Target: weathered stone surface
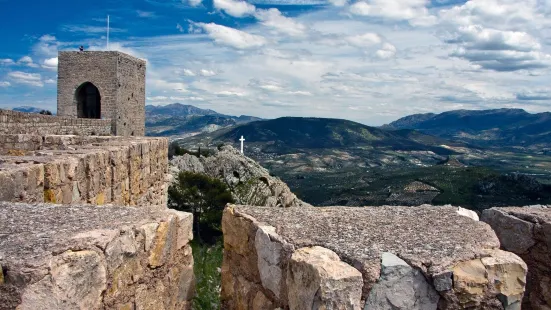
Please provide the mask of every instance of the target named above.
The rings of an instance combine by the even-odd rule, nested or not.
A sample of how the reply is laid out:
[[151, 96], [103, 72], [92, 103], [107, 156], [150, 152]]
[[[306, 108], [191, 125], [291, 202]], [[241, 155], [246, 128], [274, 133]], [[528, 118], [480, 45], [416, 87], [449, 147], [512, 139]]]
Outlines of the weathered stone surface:
[[302, 248], [295, 251], [291, 257], [287, 273], [287, 281], [289, 305], [291, 309], [358, 309], [360, 305], [362, 285], [362, 277], [360, 272], [351, 266], [341, 261], [336, 253], [330, 250], [316, 246], [317, 247]]
[[[138, 309], [186, 309], [193, 296], [194, 279], [192, 271], [193, 261], [188, 243], [178, 250], [179, 218], [186, 218], [185, 213], [179, 216], [172, 211], [159, 208], [107, 207], [40, 204], [32, 205], [0, 202], [0, 265], [4, 271], [4, 280], [0, 287], [0, 309], [45, 309], [123, 309], [129, 305]], [[156, 235], [150, 242], [150, 249], [145, 249], [146, 233], [144, 227], [153, 227]], [[156, 268], [150, 268], [149, 263], [153, 255]], [[185, 232], [184, 240], [190, 236], [190, 232]]]
[[266, 288], [272, 292], [280, 300], [285, 281], [283, 271], [283, 264], [291, 255], [294, 250], [294, 247], [283, 240], [275, 233], [275, 228], [270, 226], [260, 226], [256, 232], [255, 245], [258, 257], [258, 267], [262, 284]]
[[82, 85], [87, 82], [96, 87], [101, 98], [101, 108], [97, 117], [106, 119], [113, 127], [113, 134], [121, 136], [145, 136], [145, 80], [146, 62], [127, 54], [116, 51], [87, 51], [83, 52], [73, 51], [61, 51], [59, 55], [58, 75], [57, 112], [59, 116], [71, 117], [76, 121], [81, 121], [83, 116], [82, 106], [75, 103], [75, 98]]
[[279, 179], [271, 176], [268, 171], [253, 160], [243, 155], [231, 146], [223, 146], [221, 150], [212, 156], [199, 158], [190, 155], [176, 156], [170, 161], [171, 171], [175, 179], [179, 171], [203, 172], [212, 177], [218, 178], [225, 182], [231, 190], [234, 198], [238, 203], [242, 204], [277, 207], [308, 207], [310, 205], [298, 199], [290, 190], [286, 184]]
[[[75, 136], [0, 135], [0, 142], [4, 139], [9, 139], [13, 148], [26, 148], [27, 140], [37, 137], [41, 144], [24, 156], [0, 156], [0, 183], [4, 185], [0, 190], [0, 200], [25, 203], [46, 202], [60, 204], [88, 204], [102, 205], [106, 204], [129, 205], [166, 205], [167, 197], [166, 193], [167, 187], [165, 181], [168, 170], [167, 148], [168, 142], [165, 138], [86, 137]], [[0, 143], [0, 155], [6, 147]]]
[[511, 215], [506, 212], [499, 209], [491, 209], [483, 211], [482, 220], [494, 228], [499, 238], [502, 247], [506, 250], [521, 254], [527, 252], [530, 247], [534, 246], [536, 242], [533, 237], [534, 224]]
[[458, 294], [459, 302], [465, 307], [479, 306], [491, 303], [488, 299], [488, 295], [493, 296], [497, 296], [505, 309], [513, 309], [520, 306], [520, 302], [525, 290], [527, 267], [525, 263], [517, 256], [511, 253], [499, 250], [492, 250], [488, 252], [489, 256], [478, 259], [460, 263], [453, 268], [454, 282], [454, 291]]
[[[366, 302], [371, 292], [380, 296], [398, 294], [409, 296], [392, 306], [415, 309], [432, 308], [438, 303], [438, 309], [460, 309], [471, 306], [481, 309], [503, 309], [504, 305], [513, 309], [517, 304], [515, 300], [524, 288], [522, 260], [512, 254], [498, 251], [499, 241], [492, 229], [487, 224], [459, 214], [456, 207], [435, 207], [431, 206], [411, 207], [372, 207], [358, 208], [338, 207], [316, 208], [280, 208], [241, 206], [228, 206], [224, 212], [224, 236], [228, 237], [222, 271], [222, 282], [223, 301], [236, 306], [239, 277], [246, 277], [252, 292], [241, 299], [249, 306], [259, 289], [277, 307], [293, 309], [291, 300], [306, 300], [309, 295], [314, 289], [292, 289], [290, 284], [302, 277], [307, 278], [308, 273], [299, 273], [299, 277], [289, 279], [292, 260], [282, 255], [279, 245], [287, 243], [295, 248], [307, 248], [318, 246], [331, 250], [341, 259], [360, 272], [362, 277], [361, 302]], [[385, 252], [394, 253], [408, 265], [398, 264], [389, 270], [399, 270], [405, 275], [394, 282], [381, 266], [381, 258]], [[391, 304], [384, 305], [384, 298], [374, 298], [371, 305], [383, 309]], [[286, 287], [277, 285], [280, 271], [287, 276]], [[378, 283], [383, 285], [387, 290], [373, 288]], [[387, 258], [384, 263], [392, 266], [392, 261]], [[254, 267], [249, 264], [253, 258], [257, 263]], [[252, 239], [255, 244], [254, 248], [249, 247]], [[398, 289], [392, 290], [394, 283]]]
[[479, 221], [479, 217], [477, 213], [474, 211], [459, 207], [458, 208], [457, 213], [460, 215], [462, 215], [470, 218], [476, 221]]
[[[525, 261], [528, 267], [527, 282], [527, 291], [522, 302], [522, 309], [551, 309], [551, 263], [550, 259], [551, 255], [551, 208], [539, 205], [522, 208], [517, 207], [511, 208], [494, 208], [483, 211], [482, 220], [490, 224], [495, 231], [501, 242], [502, 248], [517, 254]], [[514, 290], [507, 296], [503, 296], [504, 302], [510, 304], [514, 307], [519, 307], [517, 301], [519, 297], [513, 293], [516, 288], [514, 280], [503, 284], [509, 290]], [[503, 269], [499, 265], [497, 269]]]
[[440, 297], [434, 288], [428, 283], [423, 275], [420, 271], [413, 268], [404, 261], [393, 254], [385, 252], [382, 256], [381, 265], [381, 277], [370, 293], [365, 305], [365, 310], [401, 309], [436, 310], [438, 302]]

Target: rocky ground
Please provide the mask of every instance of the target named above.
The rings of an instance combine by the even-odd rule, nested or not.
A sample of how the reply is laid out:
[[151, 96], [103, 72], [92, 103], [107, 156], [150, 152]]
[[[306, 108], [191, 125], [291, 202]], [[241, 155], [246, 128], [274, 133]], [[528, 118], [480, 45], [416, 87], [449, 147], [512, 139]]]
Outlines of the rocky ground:
[[213, 155], [206, 157], [203, 156], [199, 157], [187, 154], [180, 156], [175, 156], [170, 162], [170, 174], [175, 178], [180, 171], [187, 171], [199, 173], [203, 173], [211, 177], [218, 178], [227, 184], [231, 191], [233, 196], [237, 203], [243, 204], [263, 206], [294, 207], [310, 206], [296, 197], [285, 183], [278, 178], [271, 176], [269, 171], [253, 160], [243, 155], [231, 146], [224, 146], [219, 150], [215, 150]]

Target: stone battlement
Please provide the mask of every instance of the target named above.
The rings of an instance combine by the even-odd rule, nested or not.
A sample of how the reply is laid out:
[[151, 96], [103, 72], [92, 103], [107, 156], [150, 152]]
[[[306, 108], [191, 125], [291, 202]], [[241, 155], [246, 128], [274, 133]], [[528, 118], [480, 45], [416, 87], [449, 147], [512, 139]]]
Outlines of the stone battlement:
[[275, 208], [240, 206], [229, 206], [225, 209], [222, 224], [224, 235], [224, 258], [222, 270], [222, 300], [224, 309], [272, 309], [276, 308], [303, 309], [416, 309], [420, 310], [441, 309], [519, 309], [525, 288], [527, 266], [519, 257], [512, 253], [501, 250], [498, 238], [490, 226], [475, 219], [470, 212], [452, 207], [377, 207]]
[[0, 135], [0, 162], [0, 201], [25, 202], [29, 203], [44, 202], [63, 204], [84, 204], [89, 203], [99, 205], [107, 204], [148, 206], [153, 205], [166, 205], [167, 196], [166, 192], [167, 188], [166, 180], [168, 169], [168, 139], [160, 138], [89, 137], [76, 136]]
[[87, 136], [91, 135], [104, 136], [110, 136], [112, 133], [112, 123], [110, 119], [94, 119], [67, 117], [20, 112], [0, 109], [0, 134], [23, 134], [46, 135], [80, 135]]

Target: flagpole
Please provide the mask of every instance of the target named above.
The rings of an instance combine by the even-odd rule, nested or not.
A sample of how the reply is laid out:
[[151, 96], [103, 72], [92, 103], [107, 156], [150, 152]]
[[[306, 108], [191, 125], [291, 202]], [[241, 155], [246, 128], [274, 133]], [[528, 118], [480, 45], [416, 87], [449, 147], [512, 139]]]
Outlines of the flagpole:
[[109, 28], [110, 24], [109, 26], [110, 21], [109, 18], [109, 14], [107, 17], [107, 50], [109, 50]]

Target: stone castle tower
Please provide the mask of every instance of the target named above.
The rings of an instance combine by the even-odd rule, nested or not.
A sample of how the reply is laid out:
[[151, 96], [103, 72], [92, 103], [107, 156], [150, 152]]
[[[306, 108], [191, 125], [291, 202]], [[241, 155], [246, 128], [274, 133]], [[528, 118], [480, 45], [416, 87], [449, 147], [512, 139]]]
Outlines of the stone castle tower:
[[119, 136], [145, 136], [145, 79], [146, 65], [145, 61], [117, 51], [94, 51], [72, 52], [59, 52], [58, 73], [57, 115], [80, 118], [110, 119], [112, 123], [112, 134]]

